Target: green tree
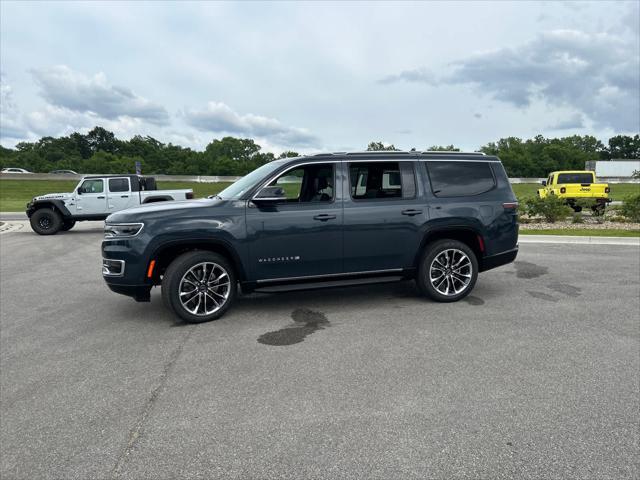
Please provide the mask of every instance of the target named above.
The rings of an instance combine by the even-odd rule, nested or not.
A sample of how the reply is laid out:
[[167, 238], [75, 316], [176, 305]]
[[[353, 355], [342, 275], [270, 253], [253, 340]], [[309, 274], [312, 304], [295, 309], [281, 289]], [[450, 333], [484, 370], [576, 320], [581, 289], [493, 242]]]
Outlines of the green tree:
[[367, 151], [400, 151], [392, 144], [388, 145], [384, 145], [384, 143], [380, 142], [370, 142], [367, 147]]

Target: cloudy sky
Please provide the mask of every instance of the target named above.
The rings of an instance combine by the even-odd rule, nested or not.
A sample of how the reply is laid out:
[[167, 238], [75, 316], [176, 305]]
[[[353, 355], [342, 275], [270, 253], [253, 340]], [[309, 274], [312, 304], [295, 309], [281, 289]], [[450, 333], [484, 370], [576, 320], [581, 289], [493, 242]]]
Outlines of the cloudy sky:
[[5, 146], [47, 135], [61, 135], [101, 125], [125, 139], [137, 134], [151, 135], [160, 140], [201, 149], [214, 138], [230, 135], [254, 138], [268, 150], [334, 151], [363, 149], [369, 141], [378, 140], [407, 149], [449, 143], [471, 150], [504, 136], [592, 134], [604, 140], [615, 134], [640, 132], [640, 12], [637, 1], [561, 2], [287, 3], [144, 3], [50, 2], [34, 3], [1, 1], [0, 6], [0, 143]]

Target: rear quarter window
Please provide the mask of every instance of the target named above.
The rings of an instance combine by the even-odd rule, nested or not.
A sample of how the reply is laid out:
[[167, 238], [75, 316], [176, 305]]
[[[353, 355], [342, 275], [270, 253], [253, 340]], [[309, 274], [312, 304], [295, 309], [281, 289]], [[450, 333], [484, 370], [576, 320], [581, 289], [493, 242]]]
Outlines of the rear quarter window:
[[428, 161], [425, 162], [433, 194], [437, 197], [445, 197], [468, 196], [480, 194], [490, 190], [494, 188], [496, 184], [495, 178], [491, 169], [489, 163], [481, 161], [466, 162], [462, 161], [449, 162], [445, 161]]

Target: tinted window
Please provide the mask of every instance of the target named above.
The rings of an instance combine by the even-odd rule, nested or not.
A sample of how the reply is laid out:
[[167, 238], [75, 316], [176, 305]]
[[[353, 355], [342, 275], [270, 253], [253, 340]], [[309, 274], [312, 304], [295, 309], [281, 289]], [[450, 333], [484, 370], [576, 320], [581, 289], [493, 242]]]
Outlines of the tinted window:
[[425, 162], [434, 195], [438, 197], [465, 196], [478, 194], [489, 190], [493, 188], [495, 184], [494, 176], [489, 164], [481, 161], [465, 162], [429, 161]]
[[115, 178], [113, 179], [109, 179], [109, 192], [129, 192], [129, 182], [128, 178]]
[[564, 173], [558, 175], [557, 184], [589, 184], [593, 183], [593, 175], [590, 173]]
[[359, 200], [370, 199], [377, 199], [411, 197], [415, 194], [415, 186], [412, 169], [410, 162], [390, 162], [376, 162], [366, 163], [353, 163], [349, 165], [350, 181], [350, 191], [352, 198]]
[[289, 170], [281, 175], [268, 185], [281, 187], [284, 191], [285, 196], [283, 200], [288, 203], [323, 202], [331, 202], [334, 198], [334, 168], [333, 164], [311, 164]]
[[83, 193], [101, 193], [104, 191], [103, 180], [101, 179], [91, 179], [83, 182], [81, 188]]

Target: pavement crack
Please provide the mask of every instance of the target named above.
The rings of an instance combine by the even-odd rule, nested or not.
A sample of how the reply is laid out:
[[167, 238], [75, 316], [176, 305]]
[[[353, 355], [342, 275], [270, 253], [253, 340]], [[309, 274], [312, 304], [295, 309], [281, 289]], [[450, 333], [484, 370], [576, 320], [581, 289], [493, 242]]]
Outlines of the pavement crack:
[[168, 378], [173, 368], [181, 354], [185, 345], [195, 328], [195, 324], [188, 330], [179, 344], [170, 355], [169, 359], [164, 366], [157, 385], [152, 391], [147, 401], [145, 402], [143, 410], [135, 424], [129, 433], [127, 443], [119, 457], [111, 472], [110, 478], [114, 480], [118, 478], [122, 470], [142, 433], [144, 425], [166, 384]]

